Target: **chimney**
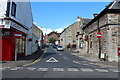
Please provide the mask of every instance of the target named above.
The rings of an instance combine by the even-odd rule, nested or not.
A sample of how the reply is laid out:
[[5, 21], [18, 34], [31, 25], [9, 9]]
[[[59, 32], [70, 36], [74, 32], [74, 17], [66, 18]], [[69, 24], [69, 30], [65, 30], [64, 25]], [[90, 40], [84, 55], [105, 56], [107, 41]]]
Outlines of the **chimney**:
[[82, 18], [78, 16], [77, 18], [77, 22], [81, 21]]
[[98, 14], [93, 14], [94, 18], [98, 16]]

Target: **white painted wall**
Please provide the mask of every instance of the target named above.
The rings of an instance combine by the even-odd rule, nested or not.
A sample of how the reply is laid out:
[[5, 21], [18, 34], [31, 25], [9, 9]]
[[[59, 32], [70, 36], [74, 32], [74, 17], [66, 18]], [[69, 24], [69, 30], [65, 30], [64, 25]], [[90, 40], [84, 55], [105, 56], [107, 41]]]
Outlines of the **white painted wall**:
[[[28, 0], [25, 1], [27, 2], [20, 2], [20, 0], [10, 0], [10, 15], [9, 13], [10, 17], [11, 18], [22, 24], [27, 27], [28, 27], [29, 30], [26, 32], [24, 32], [28, 34], [26, 38], [26, 55], [30, 55], [32, 52], [31, 48], [32, 46], [31, 42], [28, 41], [29, 38], [32, 38], [32, 25], [33, 21], [31, 8], [30, 3], [30, 1]], [[6, 14], [7, 6], [7, 0], [0, 0], [0, 19], [2, 17], [6, 17], [5, 14]], [[12, 1], [17, 5], [16, 10], [16, 17], [13, 17], [11, 14]], [[20, 29], [21, 31], [21, 28], [19, 28], [13, 27], [19, 30]]]
[[[14, 18], [11, 14], [11, 8], [10, 11], [10, 16], [11, 18], [16, 20], [17, 21], [30, 28], [32, 27], [32, 23], [33, 21], [31, 7], [29, 1], [29, 0], [27, 1], [29, 2], [16, 2], [16, 0], [12, 0], [11, 3], [12, 6], [12, 1], [15, 2], [16, 6], [17, 4], [16, 11], [16, 17]], [[10, 5], [10, 7], [11, 7], [11, 6]]]
[[0, 18], [3, 17], [5, 17], [7, 6], [7, 0], [0, 0]]
[[35, 41], [39, 39], [33, 35], [32, 36], [33, 40], [32, 41], [32, 50], [31, 48], [32, 52], [33, 53], [38, 50], [38, 43], [34, 43], [37, 42]]

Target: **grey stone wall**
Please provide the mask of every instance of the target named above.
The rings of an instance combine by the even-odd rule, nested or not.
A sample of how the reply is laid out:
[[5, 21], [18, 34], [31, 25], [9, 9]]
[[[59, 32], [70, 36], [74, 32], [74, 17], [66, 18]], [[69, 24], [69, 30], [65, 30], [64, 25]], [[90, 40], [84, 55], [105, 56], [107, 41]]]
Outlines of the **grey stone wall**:
[[[118, 30], [120, 29], [120, 25], [118, 28], [118, 24], [120, 24], [120, 14], [106, 14], [100, 18], [99, 21], [100, 32], [102, 33], [102, 38], [100, 39], [101, 53], [104, 53], [106, 55], [106, 59], [110, 61], [116, 61], [117, 63], [118, 58], [118, 54], [117, 49], [118, 51], [119, 40], [118, 40], [120, 37], [118, 32], [119, 32]], [[85, 28], [84, 33], [89, 36], [89, 40], [88, 43], [84, 44], [87, 45], [89, 42], [88, 48], [87, 52], [86, 50], [87, 55], [92, 56], [98, 58], [99, 58], [99, 41], [97, 37], [98, 27], [98, 20], [96, 21], [87, 28]], [[84, 50], [86, 49], [86, 45], [83, 49]], [[92, 48], [91, 46], [92, 44]]]

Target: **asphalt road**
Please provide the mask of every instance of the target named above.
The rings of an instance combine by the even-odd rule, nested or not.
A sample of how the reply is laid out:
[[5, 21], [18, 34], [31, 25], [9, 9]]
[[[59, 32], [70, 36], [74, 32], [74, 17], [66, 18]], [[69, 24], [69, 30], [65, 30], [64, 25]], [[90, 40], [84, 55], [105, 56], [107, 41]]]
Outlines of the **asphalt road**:
[[36, 61], [34, 64], [24, 67], [20, 67], [7, 69], [3, 69], [2, 72], [2, 77], [5, 78], [118, 78], [118, 74], [117, 69], [113, 68], [105, 68], [92, 64], [91, 65], [89, 61], [83, 59], [76, 56], [71, 55], [69, 52], [65, 51], [55, 51], [57, 50], [51, 47], [50, 47], [48, 48], [47, 48], [45, 52], [40, 61]]

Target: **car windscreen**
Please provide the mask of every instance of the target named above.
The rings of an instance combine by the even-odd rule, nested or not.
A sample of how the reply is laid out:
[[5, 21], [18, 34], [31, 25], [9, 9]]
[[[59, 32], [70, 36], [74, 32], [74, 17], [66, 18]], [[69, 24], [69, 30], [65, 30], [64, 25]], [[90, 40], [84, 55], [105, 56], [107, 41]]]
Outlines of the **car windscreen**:
[[58, 48], [62, 48], [62, 46], [58, 46]]

